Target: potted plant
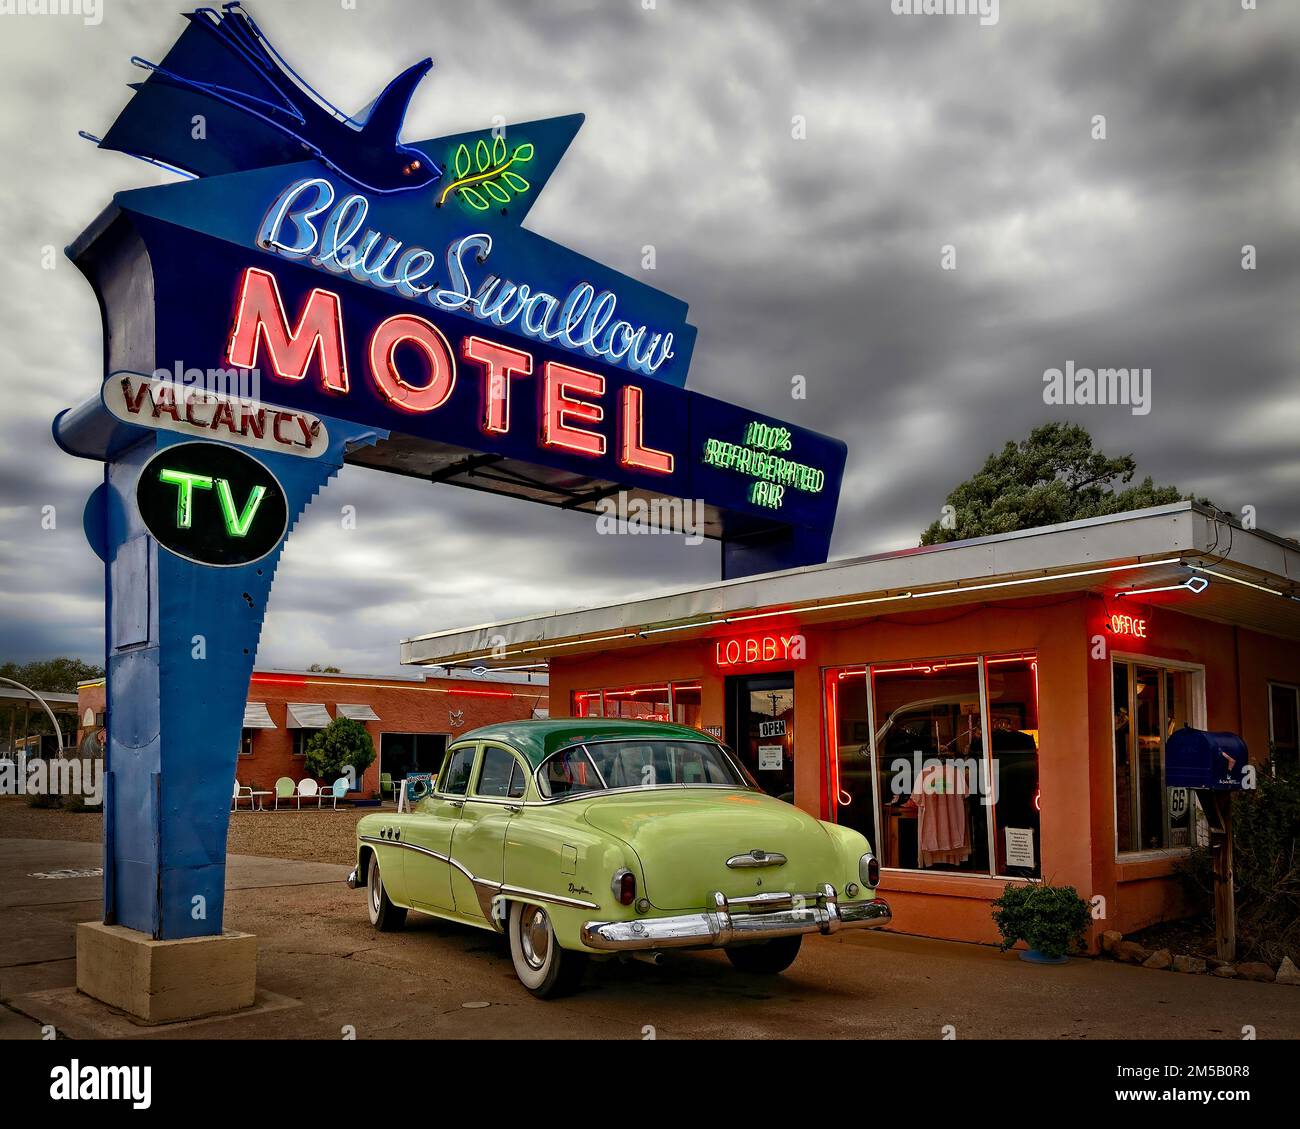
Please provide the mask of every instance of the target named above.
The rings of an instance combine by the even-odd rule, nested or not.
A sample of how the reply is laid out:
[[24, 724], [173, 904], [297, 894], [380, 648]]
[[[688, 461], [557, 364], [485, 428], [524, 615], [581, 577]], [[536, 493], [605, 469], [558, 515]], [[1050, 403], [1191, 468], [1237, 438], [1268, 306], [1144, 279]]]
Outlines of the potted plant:
[[1000, 898], [993, 903], [993, 920], [1002, 937], [1001, 949], [1005, 951], [1022, 940], [1029, 948], [1020, 953], [1020, 959], [1035, 963], [1056, 964], [1065, 963], [1068, 953], [1082, 949], [1091, 918], [1089, 905], [1072, 886], [1055, 886], [1045, 880], [1019, 885], [1007, 884]]

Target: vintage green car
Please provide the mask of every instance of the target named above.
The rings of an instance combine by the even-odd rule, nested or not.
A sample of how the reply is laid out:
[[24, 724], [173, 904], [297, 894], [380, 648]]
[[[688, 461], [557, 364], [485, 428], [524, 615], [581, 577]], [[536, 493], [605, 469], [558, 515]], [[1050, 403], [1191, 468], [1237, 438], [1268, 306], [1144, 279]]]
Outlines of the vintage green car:
[[383, 932], [402, 927], [408, 909], [507, 934], [515, 970], [526, 988], [543, 998], [575, 988], [589, 957], [624, 953], [655, 961], [665, 949], [721, 947], [743, 972], [779, 973], [795, 961], [804, 933], [881, 927], [892, 919], [887, 904], [875, 896], [880, 868], [866, 839], [854, 830], [823, 822], [761, 791], [730, 750], [697, 729], [664, 723], [606, 719], [557, 719], [506, 723], [469, 732], [453, 740], [434, 785], [406, 811], [367, 814], [357, 825], [357, 863], [347, 885], [367, 888], [370, 921]]

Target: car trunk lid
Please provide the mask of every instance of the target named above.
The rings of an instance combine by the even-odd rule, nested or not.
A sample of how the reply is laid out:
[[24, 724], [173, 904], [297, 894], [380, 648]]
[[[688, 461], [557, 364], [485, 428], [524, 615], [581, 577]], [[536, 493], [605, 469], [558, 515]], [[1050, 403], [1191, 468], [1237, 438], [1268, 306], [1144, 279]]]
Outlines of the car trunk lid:
[[[625, 841], [638, 855], [645, 881], [644, 894], [657, 909], [668, 911], [707, 909], [711, 893], [719, 890], [730, 899], [775, 892], [812, 893], [836, 874], [834, 844], [816, 820], [801, 810], [765, 794], [746, 790], [680, 789], [664, 788], [599, 798], [590, 803], [585, 814], [590, 824]], [[781, 864], [728, 866], [728, 860], [755, 853], [785, 856]]]

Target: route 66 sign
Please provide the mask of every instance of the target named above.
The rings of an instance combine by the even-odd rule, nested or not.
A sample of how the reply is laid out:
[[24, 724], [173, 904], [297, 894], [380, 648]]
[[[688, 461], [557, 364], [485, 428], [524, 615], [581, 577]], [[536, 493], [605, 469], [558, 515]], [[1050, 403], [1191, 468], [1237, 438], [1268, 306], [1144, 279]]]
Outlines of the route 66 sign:
[[1168, 799], [1169, 817], [1171, 822], [1180, 821], [1187, 813], [1190, 801], [1189, 789], [1181, 787], [1176, 787], [1168, 789]]

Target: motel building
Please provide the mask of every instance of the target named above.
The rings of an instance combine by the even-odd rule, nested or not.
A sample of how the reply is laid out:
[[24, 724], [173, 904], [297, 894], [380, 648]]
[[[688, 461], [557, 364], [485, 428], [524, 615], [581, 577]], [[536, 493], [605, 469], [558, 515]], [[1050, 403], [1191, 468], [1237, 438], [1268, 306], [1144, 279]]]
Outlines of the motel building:
[[880, 857], [897, 931], [965, 941], [996, 942], [989, 906], [1009, 881], [1041, 877], [1105, 900], [1091, 943], [1107, 928], [1130, 932], [1189, 911], [1175, 865], [1207, 833], [1194, 793], [1165, 785], [1165, 739], [1182, 725], [1241, 734], [1259, 771], [1300, 758], [1300, 545], [1235, 523], [1191, 502], [1113, 516], [740, 578], [629, 602], [416, 636], [402, 642], [402, 662], [454, 670], [483, 666], [548, 674], [551, 716], [658, 718], [696, 726], [733, 746], [763, 789], [819, 816], [863, 831]]
[[[400, 783], [410, 772], [438, 772], [447, 744], [461, 733], [485, 725], [546, 715], [548, 692], [544, 673], [461, 673], [455, 676], [439, 671], [397, 677], [264, 669], [257, 669], [252, 676], [246, 701], [235, 780], [257, 792], [269, 792], [280, 777], [297, 782], [309, 775], [305, 765], [306, 746], [312, 736], [340, 715], [362, 723], [373, 740], [376, 758], [362, 776], [350, 799], [392, 798], [390, 783]], [[105, 683], [103, 678], [78, 683], [79, 742], [105, 724]], [[257, 802], [274, 807], [273, 796]]]

